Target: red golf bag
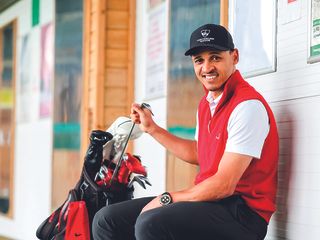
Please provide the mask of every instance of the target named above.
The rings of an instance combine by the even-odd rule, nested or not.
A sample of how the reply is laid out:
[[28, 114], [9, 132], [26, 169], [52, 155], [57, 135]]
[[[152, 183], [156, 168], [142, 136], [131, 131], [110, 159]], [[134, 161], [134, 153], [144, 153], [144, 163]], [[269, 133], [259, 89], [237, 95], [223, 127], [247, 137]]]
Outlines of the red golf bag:
[[[63, 204], [57, 209], [45, 220], [41, 224], [37, 230], [36, 235], [39, 239], [44, 240], [76, 239], [87, 240], [92, 239], [91, 224], [95, 213], [104, 206], [126, 200], [132, 199], [134, 188], [132, 184], [136, 180], [141, 186], [145, 187], [144, 183], [151, 184], [147, 181], [145, 168], [141, 164], [139, 157], [128, 154], [120, 154], [120, 158], [118, 162], [112, 161], [116, 154], [111, 150], [110, 159], [103, 159], [103, 146], [113, 139], [113, 135], [104, 131], [96, 130], [91, 133], [89, 146], [85, 157], [84, 164], [80, 178], [74, 189], [70, 190], [67, 198]], [[122, 150], [125, 150], [126, 144]], [[127, 141], [131, 135], [129, 134]]]

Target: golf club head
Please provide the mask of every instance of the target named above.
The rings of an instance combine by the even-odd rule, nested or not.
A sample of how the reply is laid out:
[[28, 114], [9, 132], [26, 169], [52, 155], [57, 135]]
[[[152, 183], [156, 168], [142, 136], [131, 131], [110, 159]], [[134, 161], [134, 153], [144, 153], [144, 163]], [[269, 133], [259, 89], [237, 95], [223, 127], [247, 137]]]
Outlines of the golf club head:
[[103, 152], [102, 154], [103, 146], [105, 145], [113, 139], [113, 135], [111, 133], [99, 130], [93, 130], [90, 135], [90, 140], [84, 160], [84, 164], [89, 175], [90, 175], [91, 179], [99, 169], [103, 160]]
[[[118, 117], [107, 130], [107, 132], [108, 132], [115, 136], [116, 135], [128, 135], [133, 124], [130, 118], [126, 117]], [[131, 140], [135, 139], [141, 136], [143, 132], [141, 130], [139, 127], [140, 126], [135, 125], [131, 134], [130, 139]]]

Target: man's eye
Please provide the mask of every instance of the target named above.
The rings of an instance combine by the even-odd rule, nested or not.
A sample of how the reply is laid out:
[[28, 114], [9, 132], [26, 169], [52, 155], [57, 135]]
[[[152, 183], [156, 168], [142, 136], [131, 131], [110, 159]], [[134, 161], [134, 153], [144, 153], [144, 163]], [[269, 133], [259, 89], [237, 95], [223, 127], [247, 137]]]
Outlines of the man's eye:
[[221, 58], [218, 56], [212, 56], [211, 60], [212, 59], [214, 61], [219, 61]]
[[201, 59], [195, 59], [194, 62], [198, 64], [202, 63], [204, 61]]

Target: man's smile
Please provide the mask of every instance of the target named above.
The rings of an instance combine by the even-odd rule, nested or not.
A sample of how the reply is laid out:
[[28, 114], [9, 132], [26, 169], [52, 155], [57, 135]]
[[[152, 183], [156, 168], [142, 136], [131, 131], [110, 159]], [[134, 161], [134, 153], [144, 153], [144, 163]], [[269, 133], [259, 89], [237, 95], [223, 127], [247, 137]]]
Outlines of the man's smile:
[[202, 77], [203, 78], [207, 81], [211, 81], [215, 79], [217, 76], [218, 78], [218, 74], [216, 73], [212, 73], [210, 74], [203, 74]]

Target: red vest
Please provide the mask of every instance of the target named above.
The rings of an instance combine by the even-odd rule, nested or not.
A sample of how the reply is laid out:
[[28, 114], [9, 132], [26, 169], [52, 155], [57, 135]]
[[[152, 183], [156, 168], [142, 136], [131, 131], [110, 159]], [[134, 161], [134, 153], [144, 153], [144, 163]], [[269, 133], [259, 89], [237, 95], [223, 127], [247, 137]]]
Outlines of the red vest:
[[198, 144], [198, 157], [200, 170], [195, 180], [196, 184], [217, 173], [218, 166], [223, 155], [228, 137], [227, 126], [230, 115], [236, 106], [245, 100], [256, 99], [262, 102], [266, 109], [269, 117], [270, 130], [264, 143], [260, 160], [254, 158], [244, 173], [237, 185], [234, 194], [240, 194], [250, 208], [254, 210], [268, 222], [275, 209], [275, 203], [277, 184], [278, 143], [278, 135], [275, 120], [272, 112], [269, 106], [263, 97], [251, 86], [244, 80], [237, 70], [227, 81], [223, 93], [223, 95], [216, 108], [213, 117], [211, 117], [210, 108], [205, 96], [201, 99], [198, 110], [199, 127]]

